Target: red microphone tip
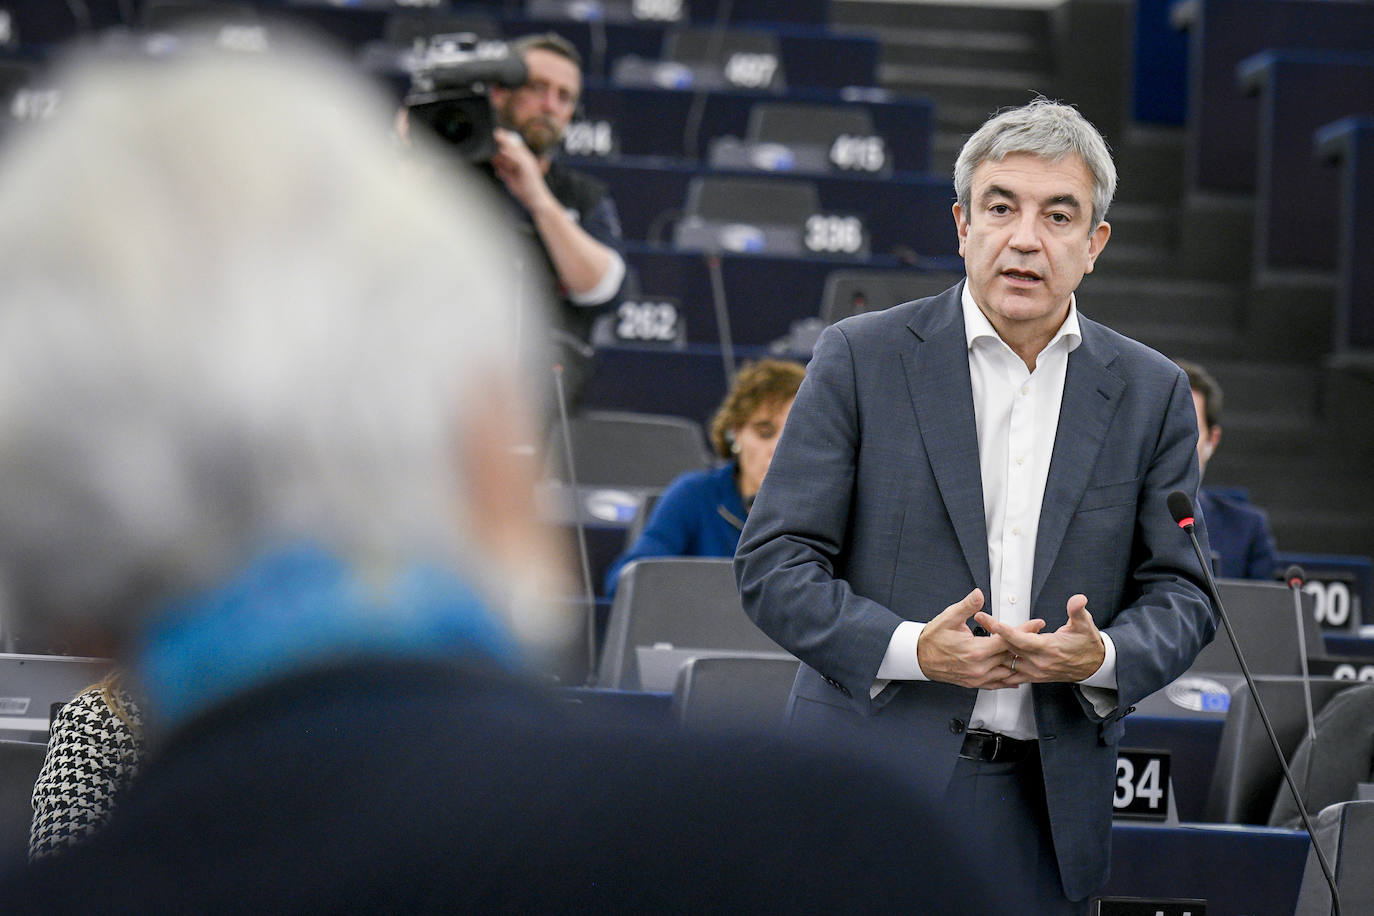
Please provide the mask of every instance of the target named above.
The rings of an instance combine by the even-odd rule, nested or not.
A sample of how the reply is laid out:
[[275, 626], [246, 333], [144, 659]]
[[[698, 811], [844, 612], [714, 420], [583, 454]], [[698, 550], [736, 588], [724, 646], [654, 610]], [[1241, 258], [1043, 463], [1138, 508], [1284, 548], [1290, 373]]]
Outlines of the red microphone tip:
[[1187, 516], [1178, 520], [1179, 527], [1185, 530], [1193, 527], [1195, 523], [1195, 519], [1191, 516]]

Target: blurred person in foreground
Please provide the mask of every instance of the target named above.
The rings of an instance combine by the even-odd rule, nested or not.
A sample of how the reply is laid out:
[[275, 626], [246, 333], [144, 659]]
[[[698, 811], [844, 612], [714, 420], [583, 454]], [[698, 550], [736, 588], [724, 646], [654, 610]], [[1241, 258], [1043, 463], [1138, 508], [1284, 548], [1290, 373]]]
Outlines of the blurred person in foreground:
[[17, 612], [123, 664], [142, 701], [147, 756], [108, 824], [81, 843], [0, 877], [5, 913], [288, 912], [644, 912], [700, 909], [870, 911], [921, 892], [930, 912], [962, 910], [942, 895], [962, 851], [926, 822], [925, 800], [883, 781], [870, 767], [805, 750], [748, 752], [730, 737], [687, 739], [553, 698], [532, 686], [521, 658], [556, 650], [575, 627], [540, 596], [566, 588], [560, 549], [534, 521], [532, 463], [511, 458], [528, 439], [527, 356], [517, 350], [509, 252], [481, 182], [436, 182], [430, 169], [400, 170], [385, 137], [386, 105], [338, 64], [301, 54], [79, 61], [62, 76], [64, 115], [6, 149], [0, 176], [0, 572]]
[[790, 409], [806, 370], [800, 363], [766, 358], [743, 368], [710, 423], [710, 441], [715, 452], [725, 463], [711, 470], [687, 472], [673, 481], [657, 500], [643, 530], [630, 547], [619, 556], [606, 575], [606, 594], [613, 597], [622, 569], [634, 560], [651, 557], [733, 557], [749, 510], [765, 476]]
[[[1207, 520], [1208, 536], [1215, 576], [1269, 580], [1279, 567], [1276, 542], [1266, 513], [1233, 490], [1203, 487], [1199, 490], [1199, 503]], [[1188, 377], [1194, 403], [1199, 435], [1197, 450], [1201, 476], [1205, 479], [1206, 468], [1221, 441], [1223, 392], [1215, 378], [1200, 365], [1181, 359], [1175, 359]]]

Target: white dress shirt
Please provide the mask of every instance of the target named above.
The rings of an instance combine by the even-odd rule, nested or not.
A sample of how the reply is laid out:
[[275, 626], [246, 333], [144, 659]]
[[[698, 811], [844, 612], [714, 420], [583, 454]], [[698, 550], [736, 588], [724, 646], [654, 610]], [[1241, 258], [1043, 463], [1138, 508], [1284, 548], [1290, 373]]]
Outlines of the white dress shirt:
[[[1037, 357], [1033, 373], [1002, 339], [973, 300], [966, 281], [962, 291], [963, 318], [967, 340], [988, 542], [990, 590], [984, 610], [1003, 623], [1015, 626], [1028, 622], [1038, 523], [1056, 435], [1069, 353], [1081, 343], [1076, 304], [1072, 296], [1067, 317], [1049, 343]], [[1037, 733], [1029, 683], [1018, 687], [979, 691], [970, 725], [1018, 738], [1035, 738]], [[917, 642], [925, 624], [906, 620], [895, 630], [872, 691], [874, 697], [891, 679], [927, 680], [918, 663]], [[1105, 689], [1085, 691], [1101, 715], [1115, 708], [1115, 648], [1109, 636], [1102, 634], [1106, 656], [1099, 670], [1080, 684]], [[950, 595], [951, 605], [964, 596]]]

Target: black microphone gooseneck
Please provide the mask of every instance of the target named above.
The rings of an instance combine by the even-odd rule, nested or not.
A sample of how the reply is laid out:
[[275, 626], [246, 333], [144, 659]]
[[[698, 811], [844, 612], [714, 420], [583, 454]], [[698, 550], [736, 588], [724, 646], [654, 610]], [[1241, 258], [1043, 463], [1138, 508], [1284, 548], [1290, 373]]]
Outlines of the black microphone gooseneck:
[[1293, 797], [1332, 896], [1333, 914], [1341, 916], [1340, 901], [1333, 872], [1319, 843], [1302, 796], [1298, 791], [1279, 741], [1261, 700], [1255, 683], [1219, 594], [1216, 583], [1196, 535], [1192, 501], [1186, 493], [1177, 490], [1170, 493], [1167, 498], [1168, 508], [1174, 520], [1189, 537], [1201, 566], [1211, 599], [1230, 642], [1251, 696], [1279, 763], [1285, 780]]
[[716, 245], [712, 244], [712, 249], [704, 254], [710, 280], [719, 343], [727, 390], [733, 387], [737, 373], [728, 302], [724, 284], [721, 257]]
[[1284, 580], [1289, 587], [1293, 598], [1295, 619], [1298, 630], [1302, 676], [1303, 680], [1306, 719], [1308, 730], [1309, 751], [1305, 759], [1303, 781], [1302, 785], [1304, 798], [1310, 791], [1310, 774], [1317, 741], [1305, 631], [1302, 614], [1301, 591], [1306, 579], [1305, 571], [1299, 566], [1290, 564], [1284, 572]]
[[559, 363], [552, 367], [567, 474], [567, 485], [571, 492], [576, 536], [578, 546], [582, 581], [586, 606], [586, 626], [588, 666], [585, 686], [596, 687], [598, 658], [596, 634], [596, 604], [591, 575], [585, 523], [582, 514], [583, 498], [579, 488], [571, 439], [571, 433], [563, 375], [564, 367]]

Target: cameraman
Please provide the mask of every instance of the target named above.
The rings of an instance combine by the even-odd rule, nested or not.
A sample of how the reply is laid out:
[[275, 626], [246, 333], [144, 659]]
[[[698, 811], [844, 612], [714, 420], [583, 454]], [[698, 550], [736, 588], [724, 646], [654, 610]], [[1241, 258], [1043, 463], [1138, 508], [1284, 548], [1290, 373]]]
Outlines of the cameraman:
[[588, 342], [591, 326], [600, 308], [613, 300], [625, 279], [625, 264], [618, 250], [621, 229], [614, 204], [601, 183], [558, 162], [554, 156], [575, 110], [581, 91], [581, 55], [571, 43], [554, 32], [525, 36], [510, 43], [511, 54], [522, 56], [528, 70], [528, 80], [517, 88], [491, 87], [490, 100], [499, 128], [494, 132], [497, 148], [490, 165], [496, 175], [523, 210], [558, 282], [561, 307], [557, 322], [569, 400], [574, 402], [589, 372], [592, 352]]

